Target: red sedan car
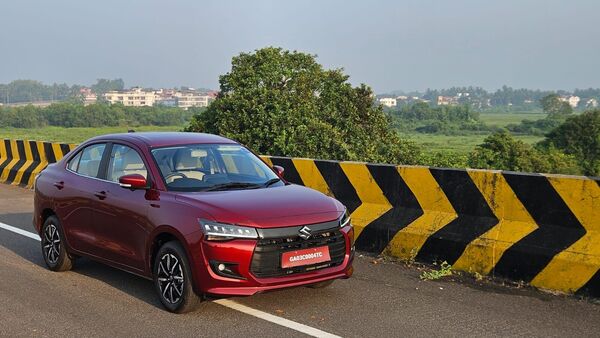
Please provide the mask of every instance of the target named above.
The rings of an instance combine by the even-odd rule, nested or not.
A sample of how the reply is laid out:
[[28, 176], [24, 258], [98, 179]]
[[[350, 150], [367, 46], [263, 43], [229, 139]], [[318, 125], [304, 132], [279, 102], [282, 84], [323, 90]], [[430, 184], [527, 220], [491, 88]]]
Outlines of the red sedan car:
[[47, 167], [37, 178], [35, 185], [34, 226], [40, 235], [44, 260], [51, 271], [69, 270], [77, 257], [84, 256], [153, 280], [161, 302], [171, 312], [191, 311], [204, 295], [251, 295], [258, 292], [303, 285], [315, 287], [327, 287], [334, 279], [351, 277], [354, 248], [354, 232], [345, 207], [338, 201], [312, 189], [288, 183], [283, 178], [283, 168], [276, 166], [270, 167], [247, 148], [231, 140], [216, 135], [193, 133], [129, 133], [100, 136], [86, 141], [58, 162]]

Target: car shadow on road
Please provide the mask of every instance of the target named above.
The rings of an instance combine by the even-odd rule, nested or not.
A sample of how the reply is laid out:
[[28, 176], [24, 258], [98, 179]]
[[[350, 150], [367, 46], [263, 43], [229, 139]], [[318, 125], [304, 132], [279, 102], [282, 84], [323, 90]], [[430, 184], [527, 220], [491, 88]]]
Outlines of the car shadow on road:
[[[71, 273], [75, 273], [101, 281], [125, 293], [154, 306], [161, 307], [161, 304], [156, 295], [152, 281], [146, 279], [92, 260], [87, 258], [78, 258], [75, 262]], [[36, 240], [17, 234], [5, 231], [0, 236], [0, 245], [26, 260], [44, 269], [47, 269], [41, 253], [40, 243]], [[30, 226], [25, 226], [25, 220], [31, 220], [31, 213], [26, 213], [22, 214], [0, 214], [0, 222], [18, 225], [19, 228], [31, 232], [35, 230]]]

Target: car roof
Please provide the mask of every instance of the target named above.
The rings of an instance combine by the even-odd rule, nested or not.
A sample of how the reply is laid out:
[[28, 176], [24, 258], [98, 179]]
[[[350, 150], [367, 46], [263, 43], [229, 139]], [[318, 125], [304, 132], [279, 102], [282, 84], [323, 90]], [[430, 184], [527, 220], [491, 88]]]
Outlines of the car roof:
[[238, 143], [227, 138], [212, 134], [188, 132], [131, 132], [127, 133], [109, 134], [95, 137], [88, 141], [100, 141], [104, 140], [109, 141], [119, 141], [117, 140], [127, 141], [138, 144], [143, 143], [152, 148], [155, 147], [160, 147], [190, 144], [236, 144]]

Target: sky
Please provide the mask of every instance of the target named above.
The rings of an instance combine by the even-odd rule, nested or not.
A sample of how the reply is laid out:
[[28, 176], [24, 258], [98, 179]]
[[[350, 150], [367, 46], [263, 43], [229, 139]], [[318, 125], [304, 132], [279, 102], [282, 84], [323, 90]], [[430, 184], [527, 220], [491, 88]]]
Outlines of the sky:
[[21, 0], [4, 2], [0, 6], [0, 84], [17, 79], [35, 79], [45, 83], [92, 84], [99, 78], [122, 78], [127, 86], [160, 87], [188, 86], [218, 89], [218, 76], [229, 71], [231, 59], [235, 55], [268, 46], [276, 46], [318, 55], [318, 62], [329, 68], [344, 68], [353, 84], [366, 83], [378, 93], [400, 90], [408, 91], [473, 85], [492, 90], [503, 86], [545, 89], [566, 89], [600, 87], [600, 1], [594, 0], [472, 0], [357, 1], [311, 0], [296, 1], [282, 0], [265, 1], [137, 0]]

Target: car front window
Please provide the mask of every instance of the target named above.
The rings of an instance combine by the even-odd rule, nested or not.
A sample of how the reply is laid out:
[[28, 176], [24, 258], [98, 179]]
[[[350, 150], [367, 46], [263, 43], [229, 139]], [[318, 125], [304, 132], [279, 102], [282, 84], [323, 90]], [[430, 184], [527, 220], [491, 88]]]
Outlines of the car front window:
[[281, 184], [277, 182], [277, 175], [263, 162], [255, 155], [243, 146], [226, 144], [197, 144], [191, 145], [157, 148], [152, 150], [152, 154], [159, 168], [164, 181], [169, 190], [178, 191], [202, 191], [236, 189], [245, 189], [266, 187], [270, 181]]
[[147, 179], [147, 171], [144, 163], [140, 155], [133, 149], [127, 146], [118, 144], [114, 144], [112, 148], [111, 154], [108, 165], [108, 171], [107, 178], [109, 181], [118, 182], [120, 177], [125, 175], [138, 174]]

